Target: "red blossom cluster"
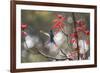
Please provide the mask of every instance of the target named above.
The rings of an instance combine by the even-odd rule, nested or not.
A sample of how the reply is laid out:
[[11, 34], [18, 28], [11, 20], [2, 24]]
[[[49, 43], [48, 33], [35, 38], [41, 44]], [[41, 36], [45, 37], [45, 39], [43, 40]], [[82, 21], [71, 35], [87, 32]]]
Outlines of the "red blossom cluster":
[[21, 24], [22, 34], [24, 36], [28, 35], [27, 34], [27, 32], [23, 31], [28, 28], [28, 25], [26, 24]]
[[77, 51], [74, 51], [67, 53], [67, 57], [73, 60], [76, 59], [78, 54], [77, 55]]
[[78, 32], [82, 31], [83, 32], [87, 35], [91, 34], [90, 33], [89, 30], [87, 30], [85, 22], [81, 20], [77, 20], [79, 21], [76, 21], [76, 25], [77, 24], [80, 26], [76, 27], [76, 31]]
[[57, 32], [63, 29], [64, 25], [64, 23], [63, 23], [65, 19], [66, 18], [62, 15], [58, 14], [56, 19], [53, 20], [54, 25], [53, 25], [51, 29], [56, 29], [59, 30], [55, 32]]
[[22, 30], [22, 35], [25, 36], [27, 36], [27, 32], [23, 31]]
[[77, 38], [77, 34], [78, 33], [74, 32], [70, 34], [70, 37]]
[[[70, 37], [74, 38], [77, 38], [75, 39], [74, 40], [72, 39], [71, 38], [70, 43], [78, 42], [75, 40], [77, 39], [78, 36], [76, 32], [82, 32], [86, 34], [87, 36], [91, 34], [90, 33], [89, 30], [87, 30], [85, 22], [81, 20], [77, 20], [76, 23], [78, 26], [74, 29], [77, 31], [70, 34]], [[88, 45], [89, 43], [88, 39], [87, 41], [86, 41]]]
[[21, 24], [21, 29], [24, 30], [29, 26], [26, 24]]
[[71, 43], [78, 42], [76, 41], [77, 35], [77, 34], [78, 33], [74, 32], [69, 35], [69, 36], [75, 39], [71, 39], [70, 42]]
[[73, 43], [75, 42], [76, 44], [76, 39], [71, 39], [70, 42]]

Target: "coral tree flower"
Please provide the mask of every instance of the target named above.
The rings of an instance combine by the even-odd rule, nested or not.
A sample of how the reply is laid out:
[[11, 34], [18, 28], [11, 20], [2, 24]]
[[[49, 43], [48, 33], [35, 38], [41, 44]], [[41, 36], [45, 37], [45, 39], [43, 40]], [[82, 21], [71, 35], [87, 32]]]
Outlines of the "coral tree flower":
[[53, 25], [52, 29], [57, 29], [55, 28], [59, 29], [63, 28], [63, 23], [59, 21], [58, 21]]
[[88, 40], [86, 40], [86, 44], [89, 45], [90, 43], [90, 41]]
[[81, 27], [83, 31], [87, 30], [86, 25], [82, 25]]
[[76, 23], [77, 24], [81, 26], [85, 24], [83, 20], [77, 20]]
[[22, 33], [21, 31], [22, 36], [27, 36], [27, 32], [23, 31], [29, 26], [26, 24], [21, 24]]
[[77, 20], [76, 23], [77, 24], [80, 26], [76, 27], [76, 31], [81, 31], [85, 33], [86, 35], [90, 35], [90, 32], [87, 30], [86, 25], [84, 22], [85, 21], [79, 20]]
[[59, 30], [59, 31], [63, 29], [64, 25], [63, 21], [66, 19], [61, 15], [59, 13], [57, 16], [57, 19], [54, 19], [53, 22], [54, 24], [51, 29], [55, 29]]
[[75, 31], [74, 33], [70, 34], [70, 36], [72, 39], [71, 38], [70, 43], [73, 43], [71, 44], [78, 42], [76, 41], [77, 35]]
[[76, 31], [81, 31], [83, 29], [80, 27], [76, 27]]
[[76, 51], [72, 51], [74, 52], [69, 52], [67, 53], [67, 57], [73, 60], [77, 58], [78, 55]]
[[58, 19], [55, 19], [54, 18], [53, 23], [57, 23], [58, 21]]
[[60, 20], [64, 21], [65, 20], [64, 16], [63, 16], [59, 14], [57, 16]]
[[77, 48], [77, 39], [76, 41], [77, 37], [77, 33], [75, 32], [71, 34], [70, 35], [71, 39], [69, 40], [70, 42], [73, 46], [71, 47], [76, 48]]
[[27, 32], [23, 31], [22, 32], [22, 36], [27, 36], [28, 35]]
[[90, 35], [90, 33], [87, 29], [85, 32], [86, 35]]
[[77, 38], [77, 33], [75, 32], [69, 35], [73, 38]]
[[76, 44], [76, 39], [72, 39], [71, 38], [70, 43], [74, 43], [75, 42]]
[[21, 29], [24, 30], [28, 27], [27, 24], [21, 24]]
[[61, 19], [63, 16], [59, 14], [56, 16]]

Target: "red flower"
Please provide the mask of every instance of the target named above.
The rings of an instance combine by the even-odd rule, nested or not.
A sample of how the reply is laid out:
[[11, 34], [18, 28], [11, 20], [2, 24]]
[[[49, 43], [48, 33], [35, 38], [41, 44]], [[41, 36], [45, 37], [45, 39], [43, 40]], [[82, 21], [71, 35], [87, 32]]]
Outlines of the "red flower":
[[89, 45], [90, 43], [90, 41], [88, 40], [86, 40], [86, 44]]
[[64, 16], [63, 16], [59, 14], [56, 16], [63, 22], [65, 20]]
[[80, 20], [78, 20], [74, 23], [79, 24]]
[[56, 23], [58, 22], [58, 19], [54, 19], [53, 22]]
[[75, 37], [76, 39], [77, 35], [75, 31], [74, 33], [70, 34], [71, 37]]
[[63, 16], [59, 14], [56, 16], [61, 19], [62, 17], [63, 19]]
[[65, 19], [63, 16], [61, 19], [62, 23]]
[[76, 31], [81, 31], [83, 29], [80, 27], [76, 27]]
[[27, 28], [28, 27], [27, 24], [21, 24], [21, 27], [23, 30]]
[[22, 35], [25, 36], [27, 36], [27, 32], [22, 31]]
[[67, 53], [67, 57], [73, 60], [77, 58], [78, 55], [76, 51], [72, 51], [74, 52], [69, 52]]
[[80, 20], [79, 25], [81, 25], [81, 26], [85, 24], [82, 20], [81, 22]]
[[61, 23], [59, 21], [55, 23], [52, 28], [53, 29], [59, 28], [59, 26]]
[[90, 33], [87, 29], [85, 32], [86, 35], [90, 35]]
[[70, 43], [72, 43], [76, 42], [76, 39], [72, 39], [71, 38]]
[[84, 32], [86, 29], [86, 25], [83, 25], [81, 26]]
[[64, 27], [64, 25], [61, 21], [57, 21], [53, 26], [52, 29], [60, 29]]
[[80, 20], [77, 20], [76, 23], [77, 24], [81, 26], [85, 24], [84, 21]]

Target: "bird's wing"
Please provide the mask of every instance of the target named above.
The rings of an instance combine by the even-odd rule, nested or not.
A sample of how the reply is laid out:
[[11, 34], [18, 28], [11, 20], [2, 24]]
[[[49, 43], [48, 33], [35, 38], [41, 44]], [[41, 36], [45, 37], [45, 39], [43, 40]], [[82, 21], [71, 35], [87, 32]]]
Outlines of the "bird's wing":
[[48, 34], [48, 33], [41, 30], [40, 31], [40, 32], [49, 37], [51, 36]]

